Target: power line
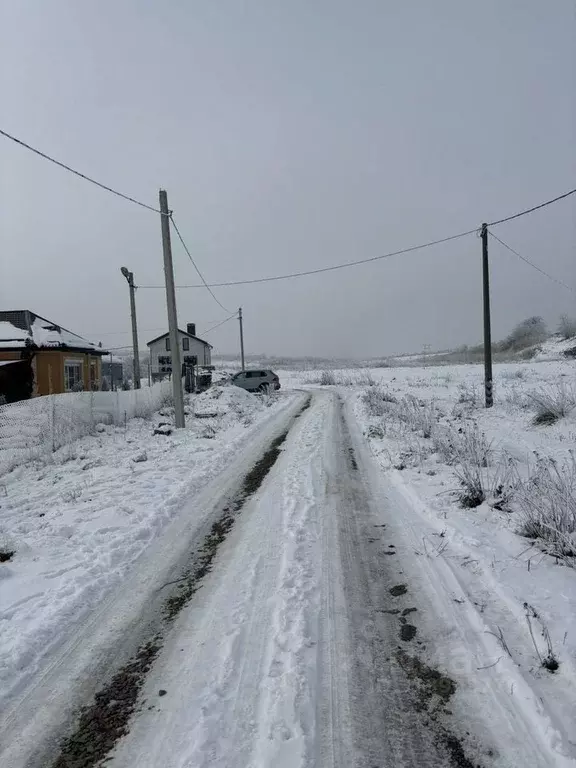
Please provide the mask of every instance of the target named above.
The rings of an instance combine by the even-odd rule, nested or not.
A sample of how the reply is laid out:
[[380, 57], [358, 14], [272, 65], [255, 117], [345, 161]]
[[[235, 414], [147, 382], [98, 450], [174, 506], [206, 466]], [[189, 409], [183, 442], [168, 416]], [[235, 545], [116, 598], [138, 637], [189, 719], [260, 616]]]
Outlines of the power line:
[[[391, 252], [381, 255], [351, 262], [305, 271], [275, 276], [244, 280], [232, 281], [210, 284], [207, 288], [244, 285], [290, 279], [305, 276], [338, 270], [376, 261], [422, 249], [454, 240], [478, 232], [477, 228], [461, 233], [437, 240]], [[200, 288], [205, 286], [196, 284], [176, 286], [179, 288]], [[147, 289], [164, 287], [159, 285], [144, 285], [138, 287]]]
[[561, 286], [574, 293], [576, 293], [576, 289], [572, 287], [553, 276], [548, 273], [525, 257], [502, 240], [498, 237], [488, 230], [489, 234], [503, 246], [527, 264], [540, 273], [552, 281]]
[[1, 129], [0, 134], [45, 159], [60, 167], [85, 180], [117, 196], [156, 213], [161, 213], [160, 210], [138, 200], [114, 189], [80, 172], [37, 149]]
[[[246, 280], [231, 281], [209, 284], [203, 283], [208, 288], [234, 286], [268, 282], [289, 279], [337, 270], [372, 262], [422, 249], [454, 240], [478, 232], [477, 228], [455, 235], [370, 258], [322, 268], [276, 276]], [[531, 213], [568, 197], [576, 193], [576, 188], [561, 195], [507, 217], [492, 222], [487, 226], [495, 226]], [[180, 288], [198, 288], [203, 286], [197, 285], [186, 285], [176, 286]], [[144, 288], [158, 288], [163, 286], [140, 286]]]
[[225, 307], [218, 299], [215, 295], [210, 286], [209, 286], [199, 268], [193, 258], [173, 218], [172, 214], [170, 214], [170, 220], [183, 247], [201, 280], [205, 288], [207, 289], [214, 300], [225, 312], [230, 313], [230, 310]]
[[[110, 187], [84, 174], [61, 162], [5, 131], [0, 128], [0, 134], [28, 150], [71, 173], [121, 198], [153, 212], [169, 216], [179, 239], [202, 282], [202, 285], [183, 285], [178, 288], [194, 288], [205, 287], [210, 293], [215, 302], [225, 311], [230, 312], [216, 297], [211, 288], [252, 284], [289, 279], [337, 270], [385, 259], [396, 255], [400, 255], [454, 240], [476, 232], [477, 228], [452, 236], [370, 258], [322, 268], [276, 276], [246, 280], [230, 281], [219, 283], [208, 284], [194, 260], [174, 220], [172, 212], [164, 214], [158, 209]], [[487, 226], [495, 226], [519, 218], [564, 199], [576, 193], [576, 188], [563, 194], [532, 207], [503, 218], [490, 222]], [[490, 232], [490, 234], [516, 255], [545, 276], [572, 291], [575, 290], [558, 280], [541, 269], [519, 254]], [[164, 286], [139, 286], [146, 288], [159, 288]]]
[[232, 319], [236, 319], [238, 317], [238, 313], [236, 312], [231, 315], [227, 318], [207, 330], [202, 332], [203, 335], [205, 335], [216, 329], [227, 322]]
[[520, 217], [528, 214], [566, 198], [576, 193], [576, 188], [561, 195], [532, 207], [502, 219], [488, 223], [488, 226], [494, 226]]

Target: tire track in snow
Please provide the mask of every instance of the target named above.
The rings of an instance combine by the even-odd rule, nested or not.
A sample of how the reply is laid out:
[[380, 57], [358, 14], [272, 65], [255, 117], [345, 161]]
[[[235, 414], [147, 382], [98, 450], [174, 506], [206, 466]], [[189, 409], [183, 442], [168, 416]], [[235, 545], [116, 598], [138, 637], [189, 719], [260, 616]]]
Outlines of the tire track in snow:
[[272, 622], [272, 633], [269, 639], [266, 657], [266, 673], [259, 708], [257, 743], [253, 755], [253, 765], [297, 766], [310, 764], [314, 748], [315, 722], [315, 681], [309, 670], [314, 669], [318, 642], [317, 617], [320, 605], [321, 562], [322, 558], [315, 484], [321, 458], [320, 448], [325, 419], [325, 409], [319, 407], [299, 434], [300, 452], [292, 457], [285, 469], [282, 491], [283, 514], [282, 537], [284, 544]]

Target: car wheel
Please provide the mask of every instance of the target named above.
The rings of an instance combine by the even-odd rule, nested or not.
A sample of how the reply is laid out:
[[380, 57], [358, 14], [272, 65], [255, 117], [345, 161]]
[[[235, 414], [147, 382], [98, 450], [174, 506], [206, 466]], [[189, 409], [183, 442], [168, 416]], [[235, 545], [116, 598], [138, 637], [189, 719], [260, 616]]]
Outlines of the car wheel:
[[258, 391], [262, 393], [264, 393], [268, 392], [268, 386], [266, 383], [262, 383], [258, 388]]

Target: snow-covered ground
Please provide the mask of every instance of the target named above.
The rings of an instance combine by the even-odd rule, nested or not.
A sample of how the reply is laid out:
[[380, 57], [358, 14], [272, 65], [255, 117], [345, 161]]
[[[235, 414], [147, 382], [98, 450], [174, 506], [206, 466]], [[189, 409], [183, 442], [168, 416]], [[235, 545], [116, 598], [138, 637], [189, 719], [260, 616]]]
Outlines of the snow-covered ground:
[[[335, 371], [336, 388], [349, 403], [387, 483], [387, 493], [412, 541], [412, 555], [430, 562], [430, 576], [453, 602], [453, 606], [476, 627], [467, 649], [456, 648], [449, 642], [436, 649], [434, 661], [460, 681], [464, 690], [474, 691], [473, 676], [508, 680], [509, 699], [527, 714], [555, 754], [576, 757], [576, 742], [572, 734], [576, 713], [576, 562], [569, 535], [558, 558], [545, 552], [558, 552], [557, 542], [522, 536], [528, 497], [542, 509], [552, 493], [546, 482], [558, 477], [558, 500], [568, 516], [576, 517], [576, 481], [573, 450], [576, 439], [574, 360], [495, 365], [495, 406], [489, 410], [484, 409], [483, 366], [455, 366]], [[472, 509], [461, 504], [463, 463], [458, 456], [458, 442], [469, 439], [475, 444], [467, 448], [487, 460], [477, 467], [487, 498]], [[551, 424], [535, 425], [543, 394], [566, 403], [566, 414]], [[283, 383], [294, 386], [319, 380], [319, 374], [288, 372]], [[541, 662], [548, 660], [559, 663], [557, 671], [548, 671]], [[465, 705], [476, 706], [473, 695]], [[453, 618], [456, 627], [463, 617]]]
[[[573, 512], [576, 483], [572, 453], [576, 432], [573, 360], [495, 365], [495, 406], [484, 409], [482, 366], [334, 370], [321, 387], [322, 371], [283, 371], [281, 395], [256, 397], [234, 387], [218, 386], [193, 399], [187, 428], [169, 435], [152, 433], [169, 416], [130, 421], [125, 428], [107, 427], [56, 452], [50, 461], [30, 463], [0, 477], [1, 550], [15, 554], [0, 566], [0, 693], [13, 710], [0, 724], [10, 766], [24, 766], [37, 732], [57, 726], [75, 667], [63, 666], [41, 684], [42, 715], [33, 693], [20, 705], [16, 695], [40, 675], [65, 638], [80, 637], [87, 655], [93, 651], [81, 630], [107, 595], [124, 595], [110, 615], [137, 597], [131, 590], [157, 592], [178, 541], [187, 542], [187, 517], [208, 518], [217, 495], [228, 509], [228, 486], [238, 483], [270, 441], [286, 430], [305, 397], [296, 390], [313, 392], [312, 405], [294, 422], [275, 465], [240, 513], [197, 594], [174, 621], [147, 680], [127, 736], [111, 754], [114, 768], [206, 765], [302, 768], [309, 766], [479, 765], [485, 768], [576, 766], [576, 671], [576, 569], [569, 538], [521, 536], [531, 501], [544, 510], [549, 483], [557, 476], [556, 500]], [[460, 743], [471, 762], [455, 762]], [[444, 682], [447, 690], [431, 692], [430, 680]], [[485, 498], [472, 498], [476, 480]], [[544, 424], [533, 423], [544, 407]]]
[[189, 417], [185, 430], [175, 430], [169, 435], [153, 433], [156, 426], [173, 421], [170, 408], [148, 421], [133, 418], [125, 427], [99, 425], [97, 433], [71, 443], [44, 460], [31, 462], [0, 476], [0, 551], [15, 554], [0, 566], [0, 701], [4, 700], [38, 672], [47, 656], [82, 622], [112, 589], [121, 583], [141, 555], [181, 510], [184, 502], [229, 464], [271, 417], [286, 408], [293, 399], [288, 395], [257, 397], [235, 387], [216, 387], [192, 399], [189, 409], [204, 418]]

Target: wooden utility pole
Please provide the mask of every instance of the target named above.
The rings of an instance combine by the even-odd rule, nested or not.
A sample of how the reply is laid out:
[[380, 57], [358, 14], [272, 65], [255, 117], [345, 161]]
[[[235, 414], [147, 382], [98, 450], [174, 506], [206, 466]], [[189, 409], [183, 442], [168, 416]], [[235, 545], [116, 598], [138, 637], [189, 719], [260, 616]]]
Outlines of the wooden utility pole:
[[176, 302], [170, 232], [170, 214], [168, 206], [167, 193], [164, 189], [159, 191], [159, 200], [161, 215], [161, 220], [166, 296], [171, 358], [172, 364], [172, 379], [176, 429], [185, 427], [184, 405], [182, 383], [182, 372], [177, 320]]
[[134, 274], [125, 267], [121, 267], [121, 272], [128, 282], [130, 294], [130, 305], [132, 332], [133, 354], [134, 360], [133, 367], [134, 389], [140, 389], [141, 385], [141, 379], [139, 353], [138, 337], [136, 316], [135, 293], [136, 287], [134, 283]]
[[484, 347], [485, 389], [485, 404], [487, 409], [493, 406], [493, 382], [492, 359], [491, 325], [490, 302], [490, 290], [489, 271], [488, 248], [488, 233], [487, 224], [483, 223], [481, 228], [482, 252], [483, 294]]
[[245, 369], [244, 338], [243, 333], [243, 321], [242, 308], [240, 307], [238, 311], [239, 326], [240, 338], [241, 364], [241, 370], [244, 371]]

